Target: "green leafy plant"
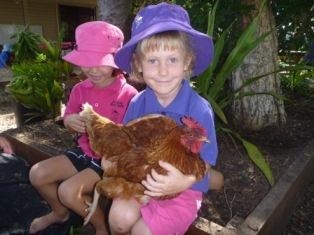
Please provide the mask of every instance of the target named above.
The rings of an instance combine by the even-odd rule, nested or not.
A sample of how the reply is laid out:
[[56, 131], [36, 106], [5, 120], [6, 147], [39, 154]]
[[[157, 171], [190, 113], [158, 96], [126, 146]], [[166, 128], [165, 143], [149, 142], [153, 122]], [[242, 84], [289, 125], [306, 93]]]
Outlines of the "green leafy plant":
[[[61, 41], [62, 35], [60, 34], [57, 42], [51, 42], [40, 36], [30, 32], [25, 29], [13, 35], [19, 39], [13, 46], [15, 48], [14, 53], [19, 56], [13, 61], [12, 69], [13, 79], [7, 86], [5, 90], [14, 97], [17, 102], [27, 108], [32, 109], [32, 112], [27, 114], [30, 120], [37, 117], [54, 118], [60, 114], [60, 109], [61, 101], [64, 97], [64, 92], [63, 85], [69, 77], [72, 70], [72, 66], [61, 59]], [[27, 47], [28, 49], [23, 48], [23, 46]]]
[[47, 63], [43, 63], [25, 62], [27, 63], [17, 64], [12, 66], [12, 71], [14, 79], [7, 85], [6, 90], [11, 94], [12, 94], [16, 101], [28, 108], [35, 109], [39, 113], [32, 115], [35, 116], [56, 117], [60, 108], [61, 101], [63, 97], [63, 89], [61, 84], [58, 80], [59, 73], [51, 64]]
[[[224, 132], [238, 139], [244, 146], [249, 157], [263, 173], [271, 185], [275, 184], [271, 169], [264, 157], [256, 145], [243, 138], [237, 133], [228, 128], [227, 129], [228, 121], [224, 111], [228, 106], [232, 100], [240, 91], [242, 87], [235, 91], [225, 91], [226, 83], [228, 78], [231, 74], [234, 71], [242, 64], [245, 57], [253, 50], [268, 36], [270, 32], [265, 33], [257, 38], [256, 33], [259, 17], [259, 15], [254, 18], [246, 29], [245, 29], [237, 40], [235, 45], [224, 61], [222, 61], [222, 53], [229, 33], [233, 23], [226, 29], [222, 33], [215, 43], [215, 54], [212, 62], [208, 69], [195, 80], [194, 87], [199, 93], [201, 95], [211, 103], [213, 109], [220, 121], [218, 124], [218, 128]], [[207, 34], [213, 36], [216, 9], [219, 1], [217, 1], [214, 6], [209, 12]], [[246, 86], [260, 78], [252, 78], [244, 85]]]
[[14, 63], [20, 63], [26, 61], [30, 61], [35, 59], [40, 51], [39, 44], [41, 40], [41, 36], [30, 31], [28, 26], [25, 27], [21, 28], [17, 28], [17, 30], [11, 37], [11, 38], [16, 40], [12, 48], [12, 52], [14, 53]]
[[57, 70], [58, 74], [57, 78], [59, 79], [58, 81], [64, 82], [65, 84], [73, 70], [73, 66], [69, 63], [61, 59], [62, 48], [61, 50], [62, 39], [64, 34], [64, 30], [62, 28], [56, 42], [52, 42], [45, 39], [45, 38], [41, 37], [41, 52], [37, 58], [38, 60], [39, 58], [41, 62], [45, 62], [48, 63]]
[[313, 89], [314, 91], [314, 69], [312, 65], [308, 65], [301, 59], [298, 63], [292, 63], [281, 61], [280, 64], [280, 73], [279, 73], [282, 86], [283, 86], [284, 91], [287, 96], [291, 95], [295, 95], [306, 98], [314, 98]]

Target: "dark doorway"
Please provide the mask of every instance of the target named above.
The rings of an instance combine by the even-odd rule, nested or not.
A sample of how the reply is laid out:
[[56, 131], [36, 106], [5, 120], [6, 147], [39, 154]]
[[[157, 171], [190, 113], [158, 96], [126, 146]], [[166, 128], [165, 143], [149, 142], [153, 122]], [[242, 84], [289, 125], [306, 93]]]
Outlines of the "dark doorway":
[[96, 9], [94, 8], [80, 7], [73, 6], [59, 5], [60, 27], [64, 29], [64, 37], [63, 41], [66, 42], [74, 42], [75, 40], [75, 30], [77, 26], [85, 22], [91, 21], [96, 19]]

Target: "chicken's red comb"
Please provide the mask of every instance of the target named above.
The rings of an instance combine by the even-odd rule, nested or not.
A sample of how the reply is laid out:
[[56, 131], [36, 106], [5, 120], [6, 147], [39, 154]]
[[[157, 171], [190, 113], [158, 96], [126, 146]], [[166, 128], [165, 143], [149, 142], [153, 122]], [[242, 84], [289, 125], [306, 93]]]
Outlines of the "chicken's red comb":
[[196, 128], [199, 129], [200, 133], [205, 136], [206, 136], [206, 130], [201, 124], [191, 117], [187, 116], [183, 116], [181, 120], [183, 124], [187, 126], [188, 127], [192, 128]]

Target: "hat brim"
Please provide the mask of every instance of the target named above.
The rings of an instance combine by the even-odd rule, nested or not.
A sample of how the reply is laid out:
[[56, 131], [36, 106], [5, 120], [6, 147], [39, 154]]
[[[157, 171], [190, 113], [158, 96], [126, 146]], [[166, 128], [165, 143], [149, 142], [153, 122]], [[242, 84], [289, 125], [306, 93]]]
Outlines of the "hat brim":
[[207, 35], [198, 31], [179, 22], [175, 21], [172, 22], [166, 21], [164, 22], [159, 22], [149, 26], [136, 35], [132, 36], [130, 40], [118, 51], [114, 58], [115, 62], [119, 68], [129, 73], [131, 70], [131, 63], [132, 55], [138, 42], [144, 39], [157, 33], [174, 30], [178, 31], [182, 31], [188, 34], [190, 38], [190, 42], [195, 54], [196, 59], [194, 69], [192, 75], [195, 76], [201, 74], [209, 65], [213, 57], [214, 49], [213, 42], [211, 38]]
[[62, 57], [65, 61], [66, 61], [78, 66], [83, 67], [91, 67], [106, 66], [110, 66], [114, 68], [118, 68], [118, 67], [114, 61], [114, 58], [112, 54], [106, 54], [105, 57], [103, 53], [97, 53], [81, 51], [74, 50]]

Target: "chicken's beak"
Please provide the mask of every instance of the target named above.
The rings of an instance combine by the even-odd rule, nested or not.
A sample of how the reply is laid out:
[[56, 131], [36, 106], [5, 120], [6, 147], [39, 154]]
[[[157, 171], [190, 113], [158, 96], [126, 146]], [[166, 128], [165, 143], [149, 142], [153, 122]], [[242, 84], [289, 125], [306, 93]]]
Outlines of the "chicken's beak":
[[210, 140], [205, 136], [201, 136], [199, 139], [199, 141], [206, 143], [210, 143]]

